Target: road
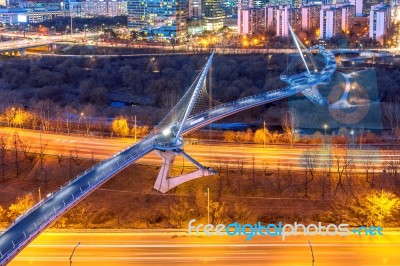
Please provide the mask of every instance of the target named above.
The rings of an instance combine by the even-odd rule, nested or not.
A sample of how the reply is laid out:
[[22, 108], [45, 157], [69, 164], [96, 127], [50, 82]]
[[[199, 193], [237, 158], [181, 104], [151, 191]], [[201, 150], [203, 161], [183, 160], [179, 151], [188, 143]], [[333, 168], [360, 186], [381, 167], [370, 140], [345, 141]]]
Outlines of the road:
[[[292, 169], [303, 166], [305, 146], [300, 146], [291, 148], [288, 146], [278, 146], [276, 147], [269, 145], [264, 148], [260, 145], [248, 144], [231, 144], [223, 143], [191, 145], [192, 140], [187, 139], [184, 149], [190, 155], [204, 165], [215, 168], [218, 164], [222, 164], [225, 168], [227, 163], [231, 167], [237, 166], [239, 162], [243, 162], [245, 167], [252, 168], [254, 163], [255, 168], [261, 168], [266, 167], [275, 169], [279, 166], [284, 167], [291, 165]], [[106, 139], [68, 135], [63, 135], [44, 133], [28, 130], [2, 127], [0, 130], [0, 136], [7, 136], [10, 138], [13, 133], [17, 132], [23, 141], [32, 145], [31, 151], [39, 151], [41, 143], [46, 146], [45, 153], [54, 155], [63, 153], [65, 156], [69, 156], [71, 151], [74, 156], [77, 154], [80, 157], [91, 159], [92, 157], [99, 160], [104, 159], [125, 148], [135, 143], [132, 138], [120, 138]], [[355, 145], [353, 149], [349, 149], [348, 153], [357, 166], [361, 166], [370, 160], [377, 168], [381, 167], [382, 161], [400, 156], [400, 153], [387, 150], [364, 149], [365, 147], [360, 150], [359, 145]], [[332, 154], [332, 149], [328, 148], [324, 149], [318, 146], [311, 149], [311, 153], [317, 155], [321, 162], [327, 164]], [[156, 155], [152, 153], [137, 161], [138, 163], [147, 164], [161, 164], [161, 159]], [[182, 167], [182, 161], [178, 157], [174, 166]]]
[[380, 237], [355, 236], [337, 237], [307, 237], [303, 236], [291, 237], [286, 241], [271, 237], [257, 236], [250, 241], [246, 241], [243, 237], [215, 236], [188, 236], [186, 232], [174, 233], [157, 232], [149, 233], [108, 233], [92, 231], [94, 232], [65, 233], [45, 232], [35, 240], [12, 261], [9, 266], [41, 265], [39, 266], [69, 265], [69, 258], [74, 247], [80, 242], [80, 246], [77, 247], [72, 259], [74, 266], [127, 265], [264, 265], [308, 265], [312, 265], [312, 257], [308, 240], [311, 242], [315, 259], [315, 265], [342, 265], [349, 265], [353, 266], [364, 265], [400, 265], [400, 241], [399, 232], [390, 234], [385, 233]]
[[[40, 46], [44, 46], [52, 44], [56, 42], [69, 42], [88, 37], [97, 35], [100, 33], [88, 33], [87, 36], [82, 33], [77, 33], [79, 34], [67, 35], [45, 36], [38, 35], [34, 36], [32, 35], [28, 38], [23, 39], [21, 40], [1, 42], [0, 45], [0, 51], [15, 50], [23, 48], [27, 48]], [[19, 35], [12, 33], [1, 33], [1, 35], [15, 37]]]

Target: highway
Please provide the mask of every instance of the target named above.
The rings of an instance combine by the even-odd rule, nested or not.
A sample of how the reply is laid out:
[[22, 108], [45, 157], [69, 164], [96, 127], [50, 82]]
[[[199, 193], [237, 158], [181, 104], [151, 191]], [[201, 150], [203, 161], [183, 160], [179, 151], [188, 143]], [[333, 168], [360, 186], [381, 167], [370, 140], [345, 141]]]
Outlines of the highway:
[[[34, 47], [50, 45], [57, 42], [69, 42], [73, 41], [74, 42], [79, 39], [86, 38], [92, 36], [98, 35], [98, 33], [88, 33], [87, 36], [82, 33], [77, 33], [79, 34], [67, 35], [45, 36], [38, 35], [34, 36], [32, 35], [22, 40], [10, 41], [0, 42], [0, 51], [16, 50], [24, 48], [30, 48]], [[11, 33], [1, 33], [1, 35], [15, 37], [19, 35]]]
[[[190, 144], [194, 140], [186, 139], [184, 150], [203, 165], [214, 168], [220, 163], [224, 166], [235, 167], [239, 162], [243, 162], [246, 168], [259, 168], [277, 169], [278, 165], [283, 168], [290, 164], [293, 169], [297, 167], [302, 167], [306, 147], [304, 145], [291, 147], [284, 145], [267, 145], [264, 149], [262, 145], [251, 144], [225, 143], [206, 143], [194, 145]], [[74, 156], [90, 159], [102, 160], [135, 143], [132, 138], [100, 138], [44, 133], [36, 131], [4, 127], [0, 129], [0, 136], [8, 136], [10, 139], [14, 132], [18, 132], [21, 139], [25, 143], [30, 143], [32, 147], [30, 151], [37, 152], [40, 150], [40, 143], [46, 145], [45, 154], [58, 155], [62, 153], [66, 156], [70, 156], [70, 150]], [[348, 154], [353, 161], [358, 166], [362, 166], [369, 161], [373, 162], [374, 166], [378, 168], [382, 166], [382, 161], [400, 157], [400, 153], [390, 150], [372, 149], [365, 146], [360, 150], [359, 145], [354, 145], [354, 149], [349, 149]], [[327, 164], [335, 151], [335, 147], [330, 147], [325, 149], [320, 145], [310, 148], [310, 152], [319, 158], [322, 164]], [[161, 161], [160, 157], [152, 153], [150, 153], [136, 162], [144, 164], [160, 165]], [[174, 165], [178, 167], [182, 167], [182, 160], [177, 159]]]
[[[72, 266], [129, 265], [261, 265], [285, 266], [290, 265], [317, 265], [342, 265], [360, 266], [375, 265], [400, 265], [400, 240], [399, 233], [384, 233], [384, 236], [377, 237], [359, 236], [334, 237], [310, 236], [290, 236], [285, 242], [276, 237], [258, 236], [247, 242], [244, 237], [216, 236], [188, 236], [186, 232], [129, 232], [112, 233], [92, 231], [93, 232], [45, 232], [35, 240], [12, 261], [8, 264], [11, 266], [40, 265], [40, 266], [69, 265], [69, 258], [74, 247], [80, 242], [80, 246], [77, 247], [72, 258]], [[316, 263], [312, 264], [312, 257], [308, 241], [310, 239]]]

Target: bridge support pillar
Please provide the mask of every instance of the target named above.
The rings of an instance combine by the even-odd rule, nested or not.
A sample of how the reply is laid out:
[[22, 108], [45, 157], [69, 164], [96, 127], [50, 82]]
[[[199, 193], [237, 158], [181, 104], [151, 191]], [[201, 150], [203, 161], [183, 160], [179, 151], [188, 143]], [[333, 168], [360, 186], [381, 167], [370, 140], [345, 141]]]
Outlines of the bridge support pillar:
[[26, 54], [26, 49], [21, 49], [20, 52], [21, 56], [23, 56], [23, 58]]
[[[162, 165], [155, 183], [154, 188], [155, 189], [163, 193], [165, 193], [171, 189], [179, 185], [192, 180], [202, 177], [216, 174], [216, 171], [209, 168], [203, 166], [185, 153], [182, 150], [174, 151], [169, 150], [165, 151], [155, 150], [155, 153], [162, 158]], [[198, 170], [188, 173], [173, 177], [170, 176], [171, 171], [176, 155], [182, 155], [196, 166]]]

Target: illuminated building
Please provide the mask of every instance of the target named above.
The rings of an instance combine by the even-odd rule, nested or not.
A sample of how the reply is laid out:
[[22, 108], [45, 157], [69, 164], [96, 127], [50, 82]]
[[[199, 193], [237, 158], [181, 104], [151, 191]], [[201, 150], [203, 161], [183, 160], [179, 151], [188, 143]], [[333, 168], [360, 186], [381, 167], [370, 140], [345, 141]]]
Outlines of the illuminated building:
[[291, 25], [294, 30], [295, 31], [299, 31], [301, 27], [301, 9], [297, 8], [291, 8], [290, 6], [286, 5], [287, 6], [282, 6], [277, 10], [276, 15], [276, 35], [279, 36], [289, 36], [288, 22]]
[[68, 7], [73, 17], [84, 17], [107, 16], [111, 16], [109, 17], [125, 15], [127, 14], [127, 2], [119, 0], [105, 0], [107, 1], [97, 0], [84, 1], [80, 0], [69, 0]]
[[0, 22], [7, 24], [13, 24], [18, 23], [18, 15], [26, 15], [27, 19], [27, 23], [39, 23], [45, 20], [53, 19], [57, 17], [68, 16], [69, 12], [65, 10], [57, 10], [41, 9], [37, 9], [29, 8], [31, 9], [21, 8], [12, 8], [8, 9], [0, 9]]
[[350, 27], [353, 23], [355, 15], [355, 6], [348, 4], [339, 5], [323, 6], [320, 12], [320, 39], [328, 39], [333, 37], [343, 32], [346, 33]]
[[391, 20], [391, 7], [388, 5], [383, 4], [379, 4], [371, 7], [370, 16], [369, 37], [381, 43], [382, 45], [384, 42], [384, 37], [387, 31], [390, 26]]
[[187, 23], [186, 21], [188, 16], [187, 12], [188, 2], [185, 0], [150, 0], [146, 1], [134, 0], [128, 0], [128, 26], [130, 29], [144, 32], [150, 36], [165, 38], [176, 38], [181, 39], [185, 38], [187, 31]]
[[321, 5], [312, 5], [308, 6], [305, 6], [301, 7], [301, 18], [302, 24], [301, 26], [303, 30], [313, 31], [319, 28], [320, 19], [320, 15]]
[[238, 33], [241, 34], [252, 34], [256, 33], [265, 32], [265, 9], [263, 8], [258, 8], [246, 7], [244, 8], [239, 8], [238, 13]]
[[219, 0], [204, 0], [204, 12], [205, 26], [206, 30], [211, 31], [215, 31], [223, 27], [223, 19], [225, 18], [225, 14], [221, 7], [221, 1]]

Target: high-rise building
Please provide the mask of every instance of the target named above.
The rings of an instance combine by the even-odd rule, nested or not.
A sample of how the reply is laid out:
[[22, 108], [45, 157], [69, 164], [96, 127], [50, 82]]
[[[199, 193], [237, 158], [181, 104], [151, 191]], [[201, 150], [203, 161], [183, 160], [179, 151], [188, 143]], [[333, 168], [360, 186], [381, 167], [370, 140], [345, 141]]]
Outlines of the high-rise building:
[[187, 17], [188, 4], [187, 0], [128, 0], [128, 27], [135, 30], [142, 31], [151, 36], [165, 38], [176, 38], [181, 39], [185, 38], [187, 31], [186, 23]]
[[355, 14], [356, 7], [355, 6], [348, 3], [341, 5], [340, 7], [342, 11], [342, 23], [341, 28], [343, 32], [348, 33], [354, 22]]
[[326, 39], [331, 38], [340, 33], [347, 33], [354, 21], [355, 13], [355, 6], [348, 3], [337, 5], [329, 5], [321, 7], [320, 16], [320, 39]]
[[320, 38], [323, 39], [329, 39], [342, 32], [342, 12], [341, 8], [334, 6], [323, 6], [320, 11]]
[[279, 7], [277, 6], [265, 6], [265, 25], [266, 31], [271, 31], [275, 32], [276, 30], [276, 17], [275, 19], [276, 13]]
[[301, 25], [303, 30], [309, 31], [313, 31], [319, 28], [320, 20], [320, 15], [321, 5], [310, 5], [308, 6], [303, 6], [301, 9]]
[[268, 5], [273, 6], [287, 5], [291, 5], [293, 4], [293, 0], [269, 0]]
[[276, 35], [279, 36], [289, 36], [288, 22], [291, 25], [294, 31], [299, 31], [301, 28], [301, 9], [299, 8], [291, 8], [290, 6], [286, 5], [287, 6], [282, 6], [277, 10], [276, 15]]
[[370, 16], [370, 23], [369, 34], [370, 38], [371, 38], [377, 41], [382, 44], [384, 44], [384, 38], [387, 31], [390, 26], [391, 20], [391, 7], [388, 5], [384, 4], [380, 4], [371, 7]]
[[261, 33], [265, 32], [265, 9], [263, 8], [246, 7], [242, 8], [238, 8], [238, 33], [241, 34], [250, 34]]
[[188, 3], [188, 18], [190, 19], [197, 18], [195, 19], [203, 17], [202, 16], [202, 5], [203, 1], [201, 0], [189, 0]]
[[364, 0], [350, 0], [350, 3], [355, 6], [355, 15], [358, 16], [362, 16], [363, 14], [363, 6]]
[[204, 0], [204, 16], [206, 28], [206, 30], [211, 31], [215, 31], [223, 27], [223, 19], [225, 18], [225, 14], [221, 7], [221, 0]]
[[84, 17], [107, 16], [111, 16], [109, 17], [125, 15], [127, 14], [127, 2], [123, 0], [91, 0], [87, 1], [77, 0], [70, 0], [69, 2], [70, 14], [74, 17]]
[[28, 23], [40, 23], [46, 20], [54, 19], [58, 17], [68, 16], [69, 11], [65, 10], [56, 10], [40, 8], [41, 9], [31, 8], [10, 8], [8, 9], [0, 9], [0, 23], [9, 24], [18, 23], [20, 19], [18, 19], [20, 15], [25, 15]]

